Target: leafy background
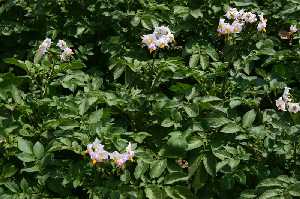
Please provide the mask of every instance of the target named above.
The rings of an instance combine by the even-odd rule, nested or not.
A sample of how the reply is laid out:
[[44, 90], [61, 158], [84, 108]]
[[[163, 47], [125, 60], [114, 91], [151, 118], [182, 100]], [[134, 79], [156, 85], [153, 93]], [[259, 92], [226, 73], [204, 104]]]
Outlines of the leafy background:
[[[185, 0], [95, 0], [91, 1], [73, 0], [41, 1], [6, 0], [1, 3], [0, 50], [0, 133], [0, 198], [147, 198], [151, 199], [168, 198], [291, 198], [300, 196], [299, 140], [300, 126], [300, 115], [276, 111], [275, 101], [282, 93], [284, 86], [289, 86], [296, 101], [300, 98], [299, 80], [300, 66], [299, 36], [295, 35], [291, 45], [277, 36], [279, 31], [288, 29], [291, 24], [298, 24], [300, 4], [297, 0], [234, 1], [222, 0], [191, 1]], [[216, 31], [219, 19], [229, 6], [264, 13], [268, 21], [267, 34], [257, 33], [255, 27], [250, 27], [229, 41], [217, 35]], [[127, 163], [122, 170], [107, 162], [93, 166], [84, 152], [88, 143], [92, 142], [95, 138], [99, 138], [108, 150], [124, 150], [128, 142], [134, 143], [136, 154], [135, 161]], [[166, 25], [175, 33], [176, 47], [151, 54], [141, 46], [141, 36], [152, 32], [153, 26]], [[54, 40], [65, 39], [75, 52], [74, 59], [69, 63], [59, 63], [55, 57], [56, 50], [52, 48], [41, 64], [32, 64], [35, 51], [46, 36]]]

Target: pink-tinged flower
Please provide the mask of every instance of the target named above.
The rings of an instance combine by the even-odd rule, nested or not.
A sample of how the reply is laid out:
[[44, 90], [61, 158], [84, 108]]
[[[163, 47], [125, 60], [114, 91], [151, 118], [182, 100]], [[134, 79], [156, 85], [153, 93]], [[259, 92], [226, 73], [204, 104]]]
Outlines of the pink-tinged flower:
[[300, 111], [300, 107], [299, 103], [288, 103], [288, 110], [289, 112], [296, 113]]
[[65, 50], [67, 48], [67, 44], [66, 43], [64, 40], [59, 40], [57, 44], [57, 45], [61, 50]]
[[119, 152], [115, 151], [114, 152], [110, 154], [110, 157], [115, 163], [118, 167], [122, 167], [126, 162], [127, 160], [128, 162], [129, 157], [127, 153], [124, 153], [120, 154]]
[[151, 43], [148, 47], [148, 48], [150, 52], [151, 53], [157, 49], [157, 45], [156, 47], [155, 43]]
[[285, 86], [284, 91], [282, 97], [282, 98], [285, 102], [286, 103], [291, 101], [291, 99], [289, 97], [289, 90], [292, 88], [286, 87]]
[[46, 38], [40, 45], [38, 51], [38, 52], [41, 56], [45, 54], [51, 46], [51, 42], [52, 43], [50, 38]]
[[142, 38], [142, 43], [147, 46], [150, 52], [151, 53], [157, 49], [158, 48], [163, 48], [168, 47], [168, 44], [174, 42], [174, 36], [171, 32], [169, 28], [165, 26], [161, 26], [159, 27], [155, 27], [155, 29], [153, 33], [151, 34], [143, 35]]
[[234, 27], [229, 24], [230, 23], [226, 23], [223, 21], [225, 21], [224, 19], [220, 19], [219, 22], [218, 29], [216, 30], [220, 33], [219, 34], [223, 35], [233, 33]]
[[132, 146], [130, 142], [129, 143], [127, 147], [126, 146], [126, 151], [128, 155], [128, 159], [132, 160], [135, 154], [136, 153], [132, 150]]
[[243, 23], [238, 21], [234, 21], [231, 26], [232, 26], [234, 34], [235, 33], [240, 33], [242, 30], [244, 24]]
[[87, 151], [86, 151], [89, 155], [91, 159], [93, 164], [96, 164], [98, 162], [103, 162], [105, 160], [109, 159], [109, 154], [108, 152], [104, 150], [104, 145], [102, 145], [100, 141], [98, 139], [94, 139], [96, 140], [91, 144], [88, 144], [87, 147]]
[[72, 50], [73, 49], [71, 49], [67, 47], [67, 49], [66, 47], [60, 56], [62, 62], [63, 61], [68, 61], [73, 54], [74, 54]]
[[260, 20], [257, 26], [257, 30], [260, 32], [266, 32], [267, 21], [268, 20], [264, 18], [262, 13], [260, 16], [259, 14], [259, 18]]
[[159, 26], [161, 27], [155, 27], [154, 31], [154, 35], [155, 33], [156, 37], [160, 37], [164, 35], [170, 35], [172, 34], [170, 29], [168, 27], [164, 26]]
[[295, 33], [299, 30], [297, 28], [296, 25], [291, 25], [290, 28], [290, 32]]
[[157, 37], [153, 34], [146, 34], [148, 35], [143, 35], [142, 38], [142, 43], [146, 45], [147, 46], [148, 46], [155, 42], [156, 38]]
[[244, 12], [242, 16], [241, 15], [241, 19], [247, 23], [253, 23], [257, 21], [257, 16], [251, 12]]
[[228, 19], [237, 19], [238, 18], [240, 14], [238, 10], [236, 8], [232, 8], [230, 7], [227, 11], [225, 15], [224, 16]]
[[278, 109], [278, 110], [285, 111], [286, 111], [286, 104], [282, 97], [280, 97], [280, 98], [276, 100], [276, 105]]

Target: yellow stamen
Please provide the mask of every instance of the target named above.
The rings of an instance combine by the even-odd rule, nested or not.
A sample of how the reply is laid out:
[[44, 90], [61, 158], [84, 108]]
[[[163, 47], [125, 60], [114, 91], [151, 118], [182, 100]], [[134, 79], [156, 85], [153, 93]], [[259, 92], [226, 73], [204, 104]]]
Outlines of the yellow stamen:
[[92, 161], [93, 166], [94, 165], [95, 165], [97, 161], [94, 159]]

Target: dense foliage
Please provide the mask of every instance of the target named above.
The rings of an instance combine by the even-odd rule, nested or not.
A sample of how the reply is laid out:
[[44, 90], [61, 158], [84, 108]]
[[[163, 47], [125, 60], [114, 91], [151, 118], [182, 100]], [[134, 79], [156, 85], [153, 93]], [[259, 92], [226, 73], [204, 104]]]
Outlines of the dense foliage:
[[[154, 199], [171, 198], [175, 199], [210, 198], [287, 198], [300, 197], [300, 114], [278, 110], [274, 101], [281, 96], [285, 86], [290, 87], [294, 103], [300, 99], [300, 64], [299, 35], [288, 32], [290, 25], [298, 25], [300, 13], [300, 3], [296, 0], [246, 0], [242, 1], [214, 0], [199, 1], [195, 0], [64, 0], [49, 1], [28, 0], [5, 0], [0, 6], [0, 147], [0, 198], [145, 198]], [[267, 20], [266, 33], [257, 31], [255, 25], [249, 25], [243, 32], [229, 36], [217, 35], [219, 20], [230, 6], [264, 15]], [[131, 142], [134, 152], [133, 161], [128, 161], [122, 166], [117, 166], [111, 160], [92, 164], [90, 157], [85, 153], [88, 144], [98, 138], [108, 151], [126, 151], [126, 146]], [[151, 53], [141, 43], [142, 36], [153, 32], [154, 26], [167, 25], [173, 32], [176, 43], [168, 48], [159, 49]], [[60, 39], [65, 40], [74, 53], [70, 60], [60, 60], [60, 49], [54, 45]], [[37, 60], [36, 53], [40, 44], [47, 36], [53, 40], [52, 46], [44, 56]]]

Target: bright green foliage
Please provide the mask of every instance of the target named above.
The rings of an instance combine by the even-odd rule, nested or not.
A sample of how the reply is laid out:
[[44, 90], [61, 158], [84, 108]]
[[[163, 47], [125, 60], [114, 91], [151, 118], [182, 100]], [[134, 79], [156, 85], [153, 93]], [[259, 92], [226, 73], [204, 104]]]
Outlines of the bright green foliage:
[[[0, 5], [0, 166], [0, 198], [89, 198], [93, 199], [108, 198], [116, 199], [135, 198], [163, 199], [222, 198], [287, 198], [300, 197], [300, 120], [299, 113], [279, 112], [274, 102], [282, 93], [285, 86], [291, 86], [294, 100], [300, 100], [299, 78], [300, 74], [299, 33], [290, 41], [280, 39], [278, 32], [282, 30], [288, 31], [291, 24], [299, 24], [300, 3], [296, 0], [243, 0], [239, 1], [219, 0], [91, 0], [87, 1], [73, 0], [40, 1], [7, 0]], [[258, 33], [254, 25], [229, 39], [217, 35], [218, 19], [223, 16], [229, 5], [258, 13], [263, 12], [268, 20], [267, 33]], [[99, 139], [108, 151], [124, 151], [130, 141], [135, 151], [134, 160], [119, 168], [109, 162], [91, 164], [90, 159], [85, 153], [87, 144], [93, 142], [95, 138]], [[156, 25], [166, 25], [174, 32], [176, 43], [175, 47], [158, 50], [152, 54], [141, 46], [141, 36], [152, 32]], [[54, 47], [38, 62], [34, 62], [34, 55], [40, 44], [47, 36], [55, 41], [65, 39], [74, 51], [73, 58], [68, 62], [59, 62], [59, 50]]]

